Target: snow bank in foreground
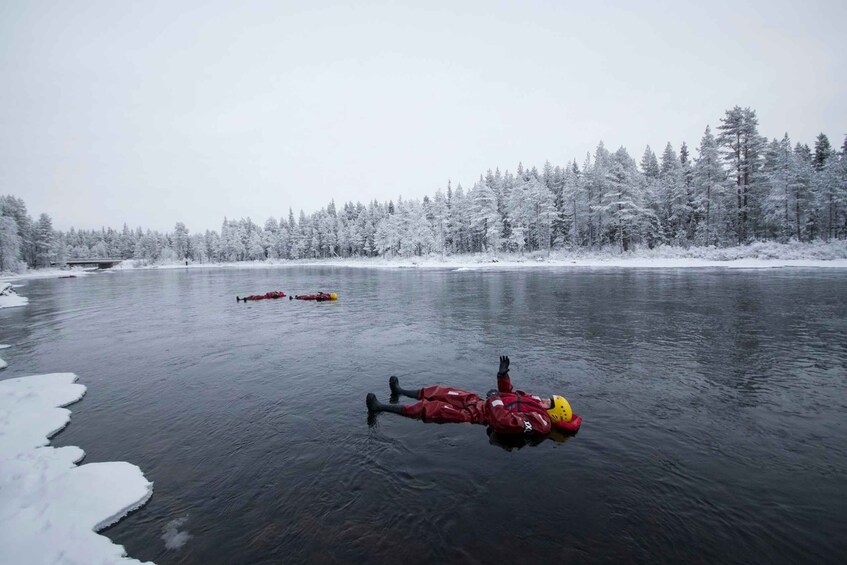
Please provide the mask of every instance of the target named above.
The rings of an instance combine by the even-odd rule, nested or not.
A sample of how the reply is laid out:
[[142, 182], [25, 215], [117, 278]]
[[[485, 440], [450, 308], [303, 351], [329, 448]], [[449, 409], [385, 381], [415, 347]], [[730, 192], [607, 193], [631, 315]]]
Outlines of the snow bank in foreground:
[[146, 502], [152, 494], [152, 483], [146, 480], [139, 468], [126, 462], [92, 463], [76, 466], [85, 454], [79, 447], [50, 448], [48, 438], [64, 428], [70, 420], [70, 411], [62, 407], [77, 401], [85, 394], [85, 387], [74, 383], [78, 377], [71, 373], [54, 373], [0, 381], [0, 533], [0, 563], [140, 563], [125, 557], [125, 549], [95, 532], [114, 523]]
[[18, 295], [11, 284], [6, 282], [0, 282], [0, 309], [19, 306], [25, 306], [28, 302], [28, 298], [24, 297]]

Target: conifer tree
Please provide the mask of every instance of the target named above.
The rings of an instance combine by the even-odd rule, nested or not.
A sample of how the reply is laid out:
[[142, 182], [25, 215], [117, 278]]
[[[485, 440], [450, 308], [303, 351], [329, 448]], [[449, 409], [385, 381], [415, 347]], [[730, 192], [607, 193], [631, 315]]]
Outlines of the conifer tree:
[[645, 220], [648, 213], [642, 204], [642, 198], [643, 192], [638, 171], [634, 161], [622, 146], [613, 154], [606, 174], [609, 188], [604, 197], [602, 207], [608, 223], [610, 241], [617, 242], [623, 252], [629, 251], [633, 243], [640, 238], [642, 224]]
[[2, 215], [2, 209], [0, 209], [0, 273], [8, 271], [15, 272], [21, 270], [20, 264], [20, 243], [17, 226], [14, 218], [10, 216]]
[[49, 267], [52, 260], [52, 256], [54, 236], [51, 217], [42, 212], [35, 227], [35, 236], [34, 240], [36, 257], [36, 267]]
[[693, 171], [693, 184], [695, 196], [695, 206], [701, 216], [701, 220], [697, 225], [696, 243], [703, 245], [717, 245], [721, 237], [719, 230], [723, 225], [722, 218], [725, 207], [725, 181], [726, 175], [721, 164], [718, 144], [708, 125], [701, 140]]
[[821, 171], [833, 155], [833, 152], [829, 141], [827, 137], [824, 133], [820, 133], [817, 138], [814, 147], [814, 152], [813, 165], [816, 171]]
[[660, 171], [659, 164], [655, 154], [651, 149], [649, 145], [647, 145], [640, 163], [641, 171], [646, 178], [650, 179], [654, 179], [658, 178]]

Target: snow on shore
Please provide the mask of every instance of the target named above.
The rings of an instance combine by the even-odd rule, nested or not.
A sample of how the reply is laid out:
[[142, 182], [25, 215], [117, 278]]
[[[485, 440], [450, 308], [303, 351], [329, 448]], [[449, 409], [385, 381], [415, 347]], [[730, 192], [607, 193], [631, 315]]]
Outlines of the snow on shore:
[[[420, 268], [465, 270], [533, 268], [622, 268], [655, 269], [701, 268], [762, 269], [791, 267], [800, 268], [847, 268], [847, 241], [809, 243], [785, 243], [765, 242], [727, 248], [665, 246], [625, 253], [610, 248], [598, 251], [591, 250], [535, 252], [522, 255], [513, 253], [444, 255], [434, 254], [418, 257], [394, 257], [309, 259], [289, 260], [277, 259], [216, 263], [182, 262], [160, 263], [129, 259], [110, 269], [98, 271], [70, 271], [77, 276], [128, 270], [214, 268], [277, 268], [311, 266], [330, 266], [389, 269]], [[49, 269], [28, 271], [21, 274], [6, 273], [0, 277], [0, 281], [66, 276], [67, 270]]]
[[125, 557], [125, 549], [96, 532], [118, 521], [128, 513], [146, 503], [152, 493], [152, 483], [146, 480], [139, 468], [126, 462], [91, 463], [77, 466], [85, 454], [79, 447], [50, 448], [48, 438], [64, 428], [70, 420], [70, 411], [62, 407], [80, 400], [86, 391], [73, 373], [53, 373], [0, 381], [0, 533], [0, 563], [140, 563]]
[[0, 309], [21, 306], [28, 304], [28, 298], [24, 297], [18, 295], [11, 284], [7, 282], [0, 282]]
[[493, 254], [432, 255], [420, 257], [395, 257], [276, 260], [224, 263], [191, 263], [149, 264], [145, 261], [127, 260], [117, 266], [116, 270], [149, 269], [226, 268], [269, 268], [311, 266], [334, 266], [389, 269], [418, 268], [469, 270], [486, 269], [549, 268], [563, 267], [576, 268], [627, 268], [650, 269], [706, 268], [755, 269], [790, 267], [805, 268], [847, 268], [847, 241], [835, 241], [828, 243], [791, 243], [783, 244], [768, 242], [728, 248], [700, 247], [685, 248], [665, 246], [654, 249], [640, 249], [631, 253], [622, 253], [616, 250], [567, 252], [561, 251], [528, 253], [524, 255], [507, 253]]

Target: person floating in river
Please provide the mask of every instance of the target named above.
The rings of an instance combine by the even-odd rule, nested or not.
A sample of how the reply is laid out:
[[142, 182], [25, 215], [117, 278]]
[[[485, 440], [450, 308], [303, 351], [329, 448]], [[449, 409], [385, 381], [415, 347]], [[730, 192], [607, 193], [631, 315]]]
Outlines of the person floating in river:
[[269, 299], [274, 299], [283, 298], [287, 295], [281, 291], [271, 291], [261, 295], [250, 295], [242, 298], [237, 295], [237, 301], [253, 301]]
[[[337, 300], [337, 293], [327, 293], [319, 291], [317, 294], [307, 295], [295, 295], [293, 298], [299, 300], [316, 301], [320, 302], [325, 301], [330, 301]], [[292, 297], [289, 297], [291, 301]]]
[[388, 380], [392, 396], [407, 396], [418, 400], [416, 404], [406, 405], [381, 404], [373, 393], [367, 394], [366, 401], [369, 413], [390, 412], [430, 422], [465, 422], [488, 425], [497, 433], [506, 435], [525, 434], [542, 436], [554, 432], [573, 434], [579, 430], [583, 419], [573, 413], [568, 402], [563, 396], [541, 397], [513, 389], [509, 375], [509, 356], [501, 356], [497, 379], [498, 389], [489, 391], [485, 400], [475, 393], [455, 388], [437, 385], [414, 390], [401, 389], [398, 377], [393, 376]]

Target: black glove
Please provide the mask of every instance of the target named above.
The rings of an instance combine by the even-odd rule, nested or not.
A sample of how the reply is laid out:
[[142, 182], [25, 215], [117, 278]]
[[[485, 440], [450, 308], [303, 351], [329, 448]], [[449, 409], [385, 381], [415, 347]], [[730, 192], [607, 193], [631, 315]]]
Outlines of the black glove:
[[510, 361], [508, 356], [500, 356], [500, 363], [498, 372], [497, 376], [504, 376], [508, 374], [509, 370]]

